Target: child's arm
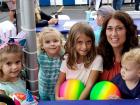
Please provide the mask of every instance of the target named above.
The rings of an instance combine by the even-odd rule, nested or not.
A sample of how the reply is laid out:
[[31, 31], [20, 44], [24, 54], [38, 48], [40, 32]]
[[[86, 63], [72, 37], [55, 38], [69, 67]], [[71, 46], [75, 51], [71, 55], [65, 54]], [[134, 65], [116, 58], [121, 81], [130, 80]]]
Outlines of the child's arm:
[[5, 94], [5, 91], [0, 89], [0, 94]]
[[80, 100], [82, 100], [87, 99], [87, 98], [89, 95], [91, 89], [93, 85], [96, 81], [98, 77], [99, 73], [99, 71], [93, 70], [91, 70], [91, 72], [87, 81], [86, 86], [79, 99]]
[[59, 97], [59, 90], [62, 83], [66, 80], [66, 75], [64, 74], [66, 73], [60, 72], [57, 82], [56, 86], [55, 87], [55, 99], [58, 100], [64, 100], [64, 98], [63, 97]]

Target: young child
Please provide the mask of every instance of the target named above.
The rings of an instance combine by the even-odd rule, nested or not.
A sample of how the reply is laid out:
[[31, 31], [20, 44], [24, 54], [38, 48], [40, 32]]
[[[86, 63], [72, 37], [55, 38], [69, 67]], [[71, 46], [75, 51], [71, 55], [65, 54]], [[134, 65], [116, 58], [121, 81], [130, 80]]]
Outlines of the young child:
[[26, 86], [25, 81], [21, 79], [21, 74], [20, 76], [22, 69], [22, 63], [23, 55], [21, 47], [19, 45], [12, 43], [14, 44], [10, 43], [11, 44], [7, 43], [6, 44], [0, 45], [0, 94], [4, 94], [8, 95], [12, 94], [16, 92], [21, 92], [26, 93]]
[[[117, 75], [112, 81], [117, 85], [120, 90], [122, 97], [120, 98], [127, 99], [140, 99], [140, 48], [134, 48], [136, 49], [131, 49], [130, 51], [125, 53], [122, 58], [121, 64], [122, 66], [120, 74]], [[120, 97], [114, 96], [112, 96], [111, 99], [117, 99]]]
[[59, 73], [59, 71], [61, 63], [61, 56], [63, 55], [62, 40], [61, 33], [55, 29], [53, 28], [47, 27], [46, 26], [40, 34], [39, 33], [38, 40], [38, 55], [39, 69], [39, 73], [38, 77], [39, 81], [39, 94], [41, 99], [46, 100], [53, 100], [55, 99], [55, 95], [54, 90]]
[[65, 80], [70, 79], [76, 79], [80, 80], [85, 84], [85, 88], [80, 97], [79, 100], [87, 99], [87, 98], [89, 95], [90, 90], [95, 82], [98, 76], [99, 71], [102, 71], [102, 60], [101, 56], [97, 55], [96, 56], [95, 41], [94, 34], [92, 29], [90, 25], [89, 27], [89, 24], [80, 22], [72, 26], [72, 27], [70, 30], [68, 38], [64, 47], [65, 49], [65, 55], [61, 65], [59, 77], [57, 82], [55, 92], [55, 96], [56, 100], [64, 100], [64, 97], [59, 97], [59, 89], [61, 85]]

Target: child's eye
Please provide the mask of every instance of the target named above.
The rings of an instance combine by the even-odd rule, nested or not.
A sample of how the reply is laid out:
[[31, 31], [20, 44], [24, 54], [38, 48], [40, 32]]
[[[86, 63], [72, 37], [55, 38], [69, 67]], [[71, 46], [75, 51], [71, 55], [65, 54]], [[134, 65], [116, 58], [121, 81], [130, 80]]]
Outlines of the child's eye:
[[49, 41], [45, 41], [46, 44], [47, 42], [47, 44], [51, 42]]
[[87, 45], [91, 45], [92, 43], [92, 41], [87, 41], [86, 43]]
[[126, 70], [124, 71], [128, 71], [130, 70], [125, 67], [122, 67], [122, 69]]
[[58, 42], [60, 40], [55, 40], [52, 42]]
[[84, 42], [81, 41], [77, 41], [77, 44], [82, 44]]
[[20, 64], [22, 62], [20, 60], [16, 62], [16, 64]]
[[128, 71], [127, 67], [126, 69], [125, 67], [125, 71]]
[[10, 62], [5, 63], [9, 66], [13, 64]]

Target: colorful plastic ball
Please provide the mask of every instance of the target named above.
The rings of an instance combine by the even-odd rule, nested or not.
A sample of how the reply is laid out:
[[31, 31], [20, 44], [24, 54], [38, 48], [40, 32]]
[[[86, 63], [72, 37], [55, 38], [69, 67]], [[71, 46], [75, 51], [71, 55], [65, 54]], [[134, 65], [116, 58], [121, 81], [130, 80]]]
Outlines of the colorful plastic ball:
[[109, 96], [114, 95], [116, 95], [120, 97], [121, 96], [120, 92], [118, 88], [114, 83], [107, 81], [103, 81], [99, 82], [96, 84], [95, 85], [92, 89], [90, 95], [90, 100], [105, 100], [109, 99]]
[[73, 79], [68, 79], [70, 80], [66, 80], [60, 87], [60, 89], [59, 93], [60, 97], [63, 97], [67, 100], [78, 100], [81, 94], [85, 87], [83, 83], [79, 80]]

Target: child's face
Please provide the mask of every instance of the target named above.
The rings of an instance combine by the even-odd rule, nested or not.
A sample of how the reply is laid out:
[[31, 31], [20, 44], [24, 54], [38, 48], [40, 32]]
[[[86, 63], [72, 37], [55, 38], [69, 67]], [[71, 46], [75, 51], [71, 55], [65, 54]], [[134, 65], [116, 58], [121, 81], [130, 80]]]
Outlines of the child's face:
[[80, 34], [76, 41], [76, 50], [80, 57], [81, 56], [86, 56], [91, 49], [92, 45], [92, 41], [91, 38], [83, 34]]
[[61, 44], [60, 37], [56, 35], [50, 35], [52, 36], [48, 35], [43, 41], [43, 48], [48, 55], [49, 56], [53, 56], [51, 57], [56, 56], [58, 56], [60, 52], [61, 46]]
[[7, 59], [6, 60], [3, 64], [2, 67], [3, 75], [6, 80], [8, 80], [12, 81], [16, 79], [18, 78], [16, 77], [18, 77], [20, 72], [22, 68], [21, 54], [19, 53], [10, 53], [5, 55]]
[[137, 64], [133, 61], [124, 61], [126, 62], [122, 63], [121, 73], [122, 77], [125, 81], [136, 81], [140, 79], [140, 68], [138, 68]]

